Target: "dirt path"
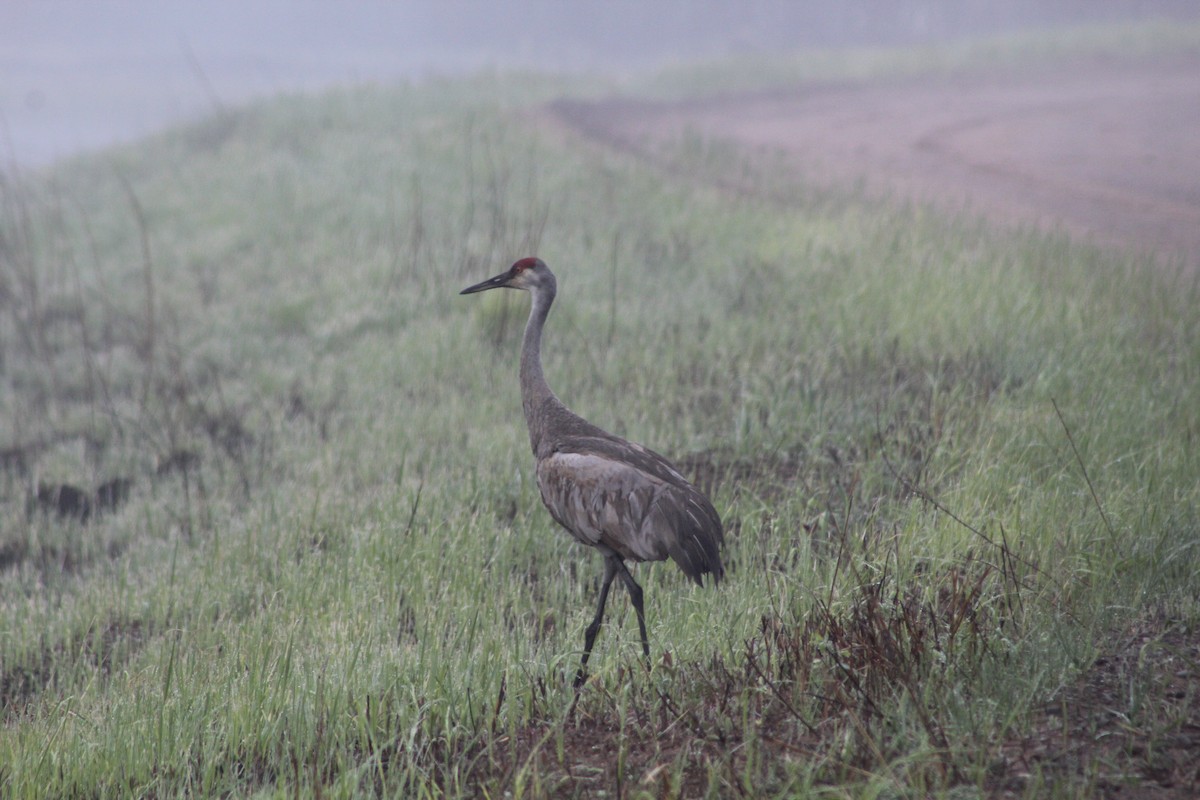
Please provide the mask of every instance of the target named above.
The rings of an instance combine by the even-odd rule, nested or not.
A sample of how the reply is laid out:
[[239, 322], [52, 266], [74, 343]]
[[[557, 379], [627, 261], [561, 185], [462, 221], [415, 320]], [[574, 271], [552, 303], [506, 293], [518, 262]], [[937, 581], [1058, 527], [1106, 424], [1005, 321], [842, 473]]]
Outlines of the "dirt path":
[[862, 181], [869, 193], [929, 201], [949, 211], [967, 209], [1003, 222], [1061, 229], [1100, 244], [1154, 251], [1168, 260], [1200, 266], [1200, 56], [1193, 55], [1140, 64], [1089, 62], [1010, 74], [868, 85], [824, 86], [676, 103], [650, 103], [616, 99], [594, 104], [557, 104], [552, 112], [570, 128], [611, 145], [645, 151], [646, 145], [692, 131], [786, 154], [806, 178], [825, 185]]

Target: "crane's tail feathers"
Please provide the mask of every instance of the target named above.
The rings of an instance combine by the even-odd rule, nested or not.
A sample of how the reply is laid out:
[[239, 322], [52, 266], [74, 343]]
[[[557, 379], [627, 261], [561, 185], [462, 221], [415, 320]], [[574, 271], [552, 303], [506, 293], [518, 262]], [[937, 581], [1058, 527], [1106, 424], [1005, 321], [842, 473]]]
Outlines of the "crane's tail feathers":
[[685, 574], [699, 585], [703, 585], [702, 576], [709, 573], [716, 584], [725, 574], [719, 551], [723, 541], [723, 532], [720, 520], [715, 510], [703, 496], [697, 493], [681, 498], [671, 498], [677, 502], [659, 503], [657, 510], [665, 519], [663, 529], [672, 531], [673, 535], [668, 537], [667, 552]]
[[668, 553], [686, 575], [698, 585], [703, 585], [702, 575], [709, 574], [713, 577], [714, 583], [719, 584], [724, 572], [723, 566], [718, 555], [706, 553], [696, 546], [694, 541], [683, 545], [676, 544], [668, 548]]

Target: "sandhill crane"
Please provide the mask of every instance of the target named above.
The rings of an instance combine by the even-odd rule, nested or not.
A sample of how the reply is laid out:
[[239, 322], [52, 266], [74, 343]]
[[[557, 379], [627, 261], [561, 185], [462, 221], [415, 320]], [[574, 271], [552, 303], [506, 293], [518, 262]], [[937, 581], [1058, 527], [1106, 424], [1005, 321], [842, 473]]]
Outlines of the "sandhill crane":
[[722, 524], [711, 502], [659, 454], [600, 429], [569, 410], [550, 389], [543, 374], [540, 351], [543, 328], [556, 294], [556, 279], [542, 259], [530, 257], [517, 260], [506, 272], [462, 290], [463, 295], [502, 287], [529, 291], [533, 299], [524, 334], [520, 362], [521, 393], [541, 498], [552, 517], [577, 540], [600, 551], [607, 561], [595, 616], [586, 630], [583, 654], [575, 680], [576, 689], [586, 680], [586, 666], [601, 624], [611, 583], [619, 575], [628, 591], [636, 612], [644, 657], [650, 659], [643, 604], [643, 591], [623, 562], [661, 561], [670, 556], [688, 577], [702, 586], [702, 576], [709, 573], [718, 584], [724, 572], [718, 548], [723, 544]]

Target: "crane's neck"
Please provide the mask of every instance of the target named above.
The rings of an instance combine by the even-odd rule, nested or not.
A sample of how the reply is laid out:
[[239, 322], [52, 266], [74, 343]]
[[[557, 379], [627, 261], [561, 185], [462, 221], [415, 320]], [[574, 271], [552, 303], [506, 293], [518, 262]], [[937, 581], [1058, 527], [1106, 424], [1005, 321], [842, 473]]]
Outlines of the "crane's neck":
[[531, 310], [524, 333], [520, 364], [520, 379], [523, 409], [528, 426], [532, 450], [536, 453], [551, 419], [559, 410], [567, 411], [548, 385], [543, 372], [540, 350], [543, 329], [556, 293], [554, 285], [533, 288]]

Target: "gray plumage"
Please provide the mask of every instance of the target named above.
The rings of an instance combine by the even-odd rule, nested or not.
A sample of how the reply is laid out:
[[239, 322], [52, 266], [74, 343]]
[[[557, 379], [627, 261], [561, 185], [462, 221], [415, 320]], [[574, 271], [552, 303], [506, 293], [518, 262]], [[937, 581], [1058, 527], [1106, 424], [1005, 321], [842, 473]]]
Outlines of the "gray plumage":
[[608, 433], [570, 411], [550, 389], [543, 375], [540, 354], [542, 331], [556, 292], [556, 279], [542, 260], [524, 257], [503, 274], [462, 290], [462, 295], [502, 287], [531, 291], [532, 303], [523, 341], [520, 366], [522, 398], [541, 497], [551, 516], [579, 542], [597, 548], [607, 560], [596, 614], [585, 635], [585, 645], [576, 683], [577, 687], [586, 678], [586, 664], [601, 623], [611, 581], [619, 575], [631, 596], [638, 618], [644, 656], [649, 658], [641, 590], [623, 562], [659, 561], [670, 557], [690, 579], [699, 584], [707, 573], [718, 583], [724, 574], [719, 551], [724, 539], [721, 522], [711, 503], [660, 454]]

